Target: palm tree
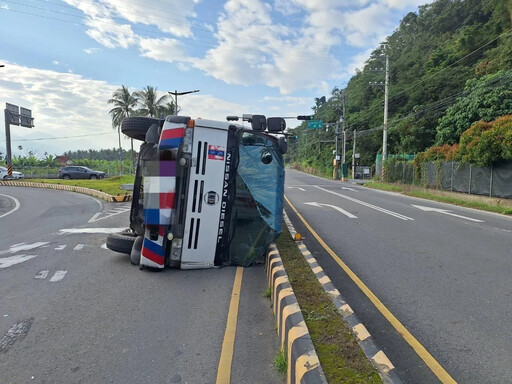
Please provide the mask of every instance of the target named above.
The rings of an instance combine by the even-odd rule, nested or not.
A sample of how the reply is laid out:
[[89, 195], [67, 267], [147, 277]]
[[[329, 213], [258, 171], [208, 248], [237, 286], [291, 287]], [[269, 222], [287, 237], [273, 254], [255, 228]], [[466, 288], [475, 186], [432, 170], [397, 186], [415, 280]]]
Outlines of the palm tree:
[[170, 115], [176, 115], [179, 110], [179, 108], [176, 112], [176, 107], [174, 101], [170, 100], [172, 101], [168, 102], [164, 105], [159, 106], [157, 109], [158, 116], [162, 116], [163, 115], [164, 117]]
[[139, 100], [141, 107], [138, 111], [140, 115], [152, 117], [158, 117], [159, 110], [163, 107], [169, 96], [168, 95], [164, 95], [159, 98], [158, 99], [157, 88], [147, 85], [143, 90], [134, 92], [134, 94]]
[[[108, 100], [108, 104], [112, 104], [115, 106], [109, 112], [112, 117], [112, 125], [114, 129], [117, 129], [118, 133], [119, 147], [120, 169], [122, 174], [122, 150], [120, 136], [120, 131], [121, 123], [123, 119], [130, 116], [134, 114], [135, 110], [134, 108], [138, 105], [138, 99], [136, 93], [131, 94], [129, 90], [123, 85], [113, 93], [112, 98]], [[132, 141], [132, 154], [133, 152], [133, 139]]]

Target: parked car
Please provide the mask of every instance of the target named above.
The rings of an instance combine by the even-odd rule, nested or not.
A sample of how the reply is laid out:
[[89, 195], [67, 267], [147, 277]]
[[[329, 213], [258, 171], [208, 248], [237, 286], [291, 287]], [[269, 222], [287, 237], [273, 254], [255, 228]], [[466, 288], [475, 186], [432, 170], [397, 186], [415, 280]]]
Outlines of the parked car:
[[16, 171], [13, 171], [12, 173], [12, 177], [9, 177], [6, 167], [0, 167], [0, 179], [22, 179], [24, 178], [24, 174], [20, 172]]
[[60, 169], [59, 172], [58, 177], [62, 179], [101, 179], [105, 177], [105, 172], [91, 170], [90, 168], [83, 166], [67, 166]]

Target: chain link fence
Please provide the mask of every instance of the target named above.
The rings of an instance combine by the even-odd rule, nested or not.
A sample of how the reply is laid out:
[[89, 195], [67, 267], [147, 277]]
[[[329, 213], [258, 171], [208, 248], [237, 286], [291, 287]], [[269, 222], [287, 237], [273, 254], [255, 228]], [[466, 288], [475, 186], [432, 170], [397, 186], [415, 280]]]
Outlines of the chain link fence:
[[422, 164], [419, 169], [415, 168], [412, 162], [390, 160], [386, 163], [384, 175], [386, 182], [400, 182], [406, 184], [413, 184], [431, 188], [463, 193], [495, 197], [508, 198], [512, 198], [512, 163], [501, 164], [489, 167], [478, 167], [466, 163], [456, 162], [450, 162], [438, 163], [430, 162]]

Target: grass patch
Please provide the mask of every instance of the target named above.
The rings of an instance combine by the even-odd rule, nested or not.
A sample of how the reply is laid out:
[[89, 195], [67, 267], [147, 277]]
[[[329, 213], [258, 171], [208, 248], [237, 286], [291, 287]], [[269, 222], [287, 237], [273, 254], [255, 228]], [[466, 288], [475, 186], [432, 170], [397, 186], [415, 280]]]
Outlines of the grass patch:
[[277, 371], [282, 374], [285, 374], [287, 371], [287, 359], [286, 354], [284, 349], [282, 349], [276, 356], [274, 360], [274, 366]]
[[30, 182], [66, 185], [88, 188], [104, 192], [113, 195], [123, 195], [127, 193], [131, 193], [131, 191], [126, 191], [121, 189], [121, 184], [134, 184], [134, 175], [128, 175], [126, 176], [116, 176], [102, 179], [90, 180], [91, 179], [83, 180], [74, 180], [52, 179], [28, 179], [24, 181]]
[[269, 287], [262, 293], [262, 297], [266, 298], [270, 298], [272, 294], [272, 289], [273, 288]]
[[[410, 186], [406, 189], [398, 185], [381, 182], [374, 182], [364, 183], [365, 187], [395, 192], [403, 193], [404, 195], [426, 199], [464, 207], [502, 214], [508, 215], [512, 215], [512, 208], [495, 204], [490, 204], [484, 201], [472, 200], [466, 200], [453, 196], [443, 196], [423, 190], [416, 190]], [[470, 195], [473, 199], [478, 199], [479, 196], [474, 195]]]
[[364, 183], [364, 186], [367, 187], [376, 189], [389, 191], [396, 192], [403, 192], [403, 188], [399, 186], [392, 184], [384, 183], [375, 181], [371, 181], [371, 182]]
[[328, 382], [333, 383], [356, 383], [365, 384], [382, 383], [380, 377], [366, 357], [349, 329], [329, 297], [323, 289], [301, 253], [292, 239], [287, 227], [283, 224], [283, 232], [276, 243], [284, 265], [303, 314], [320, 361]]

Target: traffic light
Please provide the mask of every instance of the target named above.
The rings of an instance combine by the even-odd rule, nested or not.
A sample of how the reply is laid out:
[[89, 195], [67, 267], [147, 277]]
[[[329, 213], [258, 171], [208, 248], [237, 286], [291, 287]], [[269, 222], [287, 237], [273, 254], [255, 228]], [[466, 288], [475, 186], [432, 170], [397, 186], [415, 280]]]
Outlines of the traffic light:
[[297, 120], [314, 120], [314, 116], [312, 115], [299, 115], [298, 117], [297, 115]]

